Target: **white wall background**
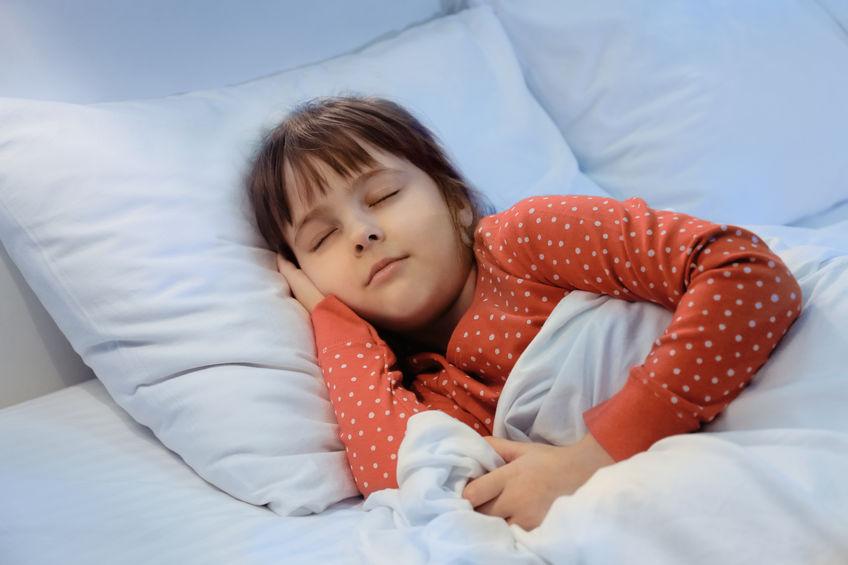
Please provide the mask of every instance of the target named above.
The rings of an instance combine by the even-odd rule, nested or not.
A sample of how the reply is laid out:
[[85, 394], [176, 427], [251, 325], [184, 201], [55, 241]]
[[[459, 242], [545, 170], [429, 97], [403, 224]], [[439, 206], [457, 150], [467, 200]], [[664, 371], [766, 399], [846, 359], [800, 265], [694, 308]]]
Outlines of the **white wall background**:
[[395, 32], [438, 15], [443, 9], [439, 0], [9, 0], [0, 0], [0, 96], [61, 100], [84, 103], [155, 96], [240, 82], [306, 63], [314, 62], [364, 45], [380, 35]]
[[[453, 10], [455, 2], [447, 0], [0, 0], [0, 96], [88, 103], [159, 96], [241, 82], [357, 49], [381, 38]], [[4, 249], [0, 245], [0, 409], [93, 377], [38, 301]]]

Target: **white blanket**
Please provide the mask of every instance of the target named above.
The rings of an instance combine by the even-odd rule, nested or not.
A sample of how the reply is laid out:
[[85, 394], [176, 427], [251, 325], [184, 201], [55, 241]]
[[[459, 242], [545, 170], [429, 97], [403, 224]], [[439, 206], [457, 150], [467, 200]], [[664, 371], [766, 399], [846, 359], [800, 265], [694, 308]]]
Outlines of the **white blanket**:
[[[657, 442], [647, 451], [599, 471], [573, 495], [557, 498], [540, 527], [528, 532], [501, 519], [477, 513], [460, 495], [467, 482], [503, 464], [503, 460], [476, 432], [442, 412], [428, 411], [411, 417], [398, 457], [398, 488], [374, 492], [365, 502], [360, 549], [369, 563], [643, 563], [647, 564], [784, 563], [848, 563], [848, 368], [848, 229], [842, 224], [825, 243], [819, 230], [748, 225], [779, 254], [798, 279], [805, 299], [802, 314], [752, 382], [718, 419], [698, 433], [673, 436]], [[494, 435], [516, 440], [562, 444], [576, 441], [586, 432], [581, 413], [621, 389], [630, 366], [641, 362], [671, 319], [671, 312], [649, 303], [630, 303], [590, 293], [572, 291], [558, 306], [510, 373], [497, 408]]]

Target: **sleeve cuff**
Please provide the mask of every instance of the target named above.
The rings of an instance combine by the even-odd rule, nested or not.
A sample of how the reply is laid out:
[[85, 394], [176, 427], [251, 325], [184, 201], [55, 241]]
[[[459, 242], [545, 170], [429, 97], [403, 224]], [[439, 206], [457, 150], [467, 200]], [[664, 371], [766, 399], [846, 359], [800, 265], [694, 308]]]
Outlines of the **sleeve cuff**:
[[329, 349], [340, 344], [370, 342], [376, 341], [375, 336], [376, 331], [372, 329], [371, 325], [359, 316], [333, 294], [328, 294], [314, 307], [310, 315], [315, 337], [316, 347], [319, 353], [325, 348]]
[[700, 427], [700, 422], [690, 414], [685, 414], [683, 408], [676, 410], [666, 399], [659, 397], [649, 387], [631, 376], [621, 391], [604, 402], [584, 412], [583, 418], [591, 434], [616, 462], [626, 459], [649, 448], [657, 441], [669, 436], [694, 431]]

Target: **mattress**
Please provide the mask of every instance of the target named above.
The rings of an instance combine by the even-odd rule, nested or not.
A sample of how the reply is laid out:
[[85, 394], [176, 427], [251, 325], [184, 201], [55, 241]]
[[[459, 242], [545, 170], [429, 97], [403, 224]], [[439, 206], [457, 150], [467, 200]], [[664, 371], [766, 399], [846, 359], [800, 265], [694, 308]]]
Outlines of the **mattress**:
[[315, 516], [281, 517], [266, 509], [237, 500], [203, 480], [175, 454], [163, 446], [148, 429], [136, 423], [112, 401], [100, 381], [93, 379], [0, 411], [0, 500], [0, 563], [7, 565], [33, 565], [121, 563], [125, 565], [159, 563], [202, 564], [361, 563], [357, 553], [357, 525], [363, 514], [361, 497], [343, 501]]

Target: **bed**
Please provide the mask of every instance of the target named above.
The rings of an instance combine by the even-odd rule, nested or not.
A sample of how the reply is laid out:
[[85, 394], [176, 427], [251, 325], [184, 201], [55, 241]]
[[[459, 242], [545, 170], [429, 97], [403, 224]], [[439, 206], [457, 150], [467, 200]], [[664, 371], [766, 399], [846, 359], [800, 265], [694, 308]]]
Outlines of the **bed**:
[[[333, 51], [253, 72], [254, 80], [220, 71], [219, 83], [165, 84], [162, 91], [113, 92], [111, 97], [0, 94], [0, 234], [9, 262], [49, 315], [78, 358], [50, 352], [78, 376], [81, 359], [96, 376], [68, 386], [47, 385], [0, 410], [0, 562], [5, 563], [716, 563], [848, 563], [848, 433], [846, 372], [840, 355], [848, 344], [848, 115], [848, 19], [839, 2], [657, 4], [490, 1], [414, 4], [362, 38], [340, 24]], [[578, 193], [599, 199], [642, 196], [652, 205], [750, 228], [784, 260], [804, 292], [804, 311], [754, 381], [717, 421], [698, 433], [666, 438], [647, 451], [597, 473], [576, 494], [558, 499], [542, 526], [529, 532], [472, 511], [458, 494], [466, 480], [503, 463], [469, 428], [439, 412], [412, 417], [399, 457], [399, 486], [362, 498], [355, 492], [315, 361], [307, 317], [282, 286], [239, 201], [236, 181], [254, 136], [298, 99], [341, 89], [376, 91], [403, 101], [428, 121], [467, 174], [499, 210], [531, 195]], [[639, 363], [672, 314], [657, 306], [574, 291], [563, 300], [515, 367], [498, 407], [495, 435], [565, 444], [581, 432], [580, 413], [618, 390], [629, 366]], [[17, 351], [19, 363], [3, 370], [2, 382], [39, 378], [43, 360], [28, 362]], [[14, 328], [4, 315], [4, 333], [11, 356]]]

